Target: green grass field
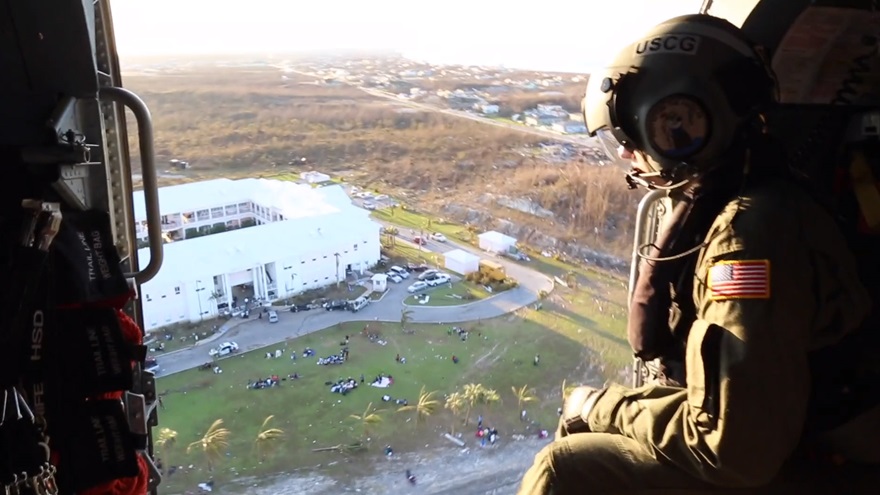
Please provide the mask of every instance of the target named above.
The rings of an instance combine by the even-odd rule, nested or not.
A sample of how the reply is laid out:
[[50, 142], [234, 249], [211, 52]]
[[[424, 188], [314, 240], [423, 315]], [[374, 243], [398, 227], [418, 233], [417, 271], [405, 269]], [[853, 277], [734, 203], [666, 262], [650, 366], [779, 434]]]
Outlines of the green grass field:
[[[461, 418], [440, 407], [425, 425], [416, 426], [412, 414], [396, 413], [397, 407], [380, 401], [383, 394], [416, 402], [421, 386], [438, 391], [438, 399], [468, 383], [480, 383], [497, 391], [504, 402], [473, 414], [483, 413], [488, 423], [497, 426], [503, 434], [532, 433], [539, 427], [554, 428], [562, 380], [574, 383], [583, 381], [591, 368], [605, 379], [617, 379], [619, 370], [629, 363], [622, 306], [608, 301], [622, 295], [620, 286], [599, 279], [576, 290], [558, 289], [544, 303], [543, 310], [523, 309], [508, 316], [462, 325], [470, 331], [470, 338], [464, 343], [444, 325], [408, 324], [415, 334], [403, 334], [399, 324], [371, 324], [371, 331], [379, 332], [388, 344], [381, 347], [361, 335], [364, 323], [352, 323], [334, 327], [272, 347], [287, 349], [283, 358], [266, 360], [262, 350], [222, 360], [223, 374], [192, 370], [157, 380], [159, 392], [165, 394], [161, 423], [179, 434], [174, 446], [157, 449], [165, 465], [193, 465], [194, 469], [181, 471], [162, 482], [169, 493], [177, 493], [212, 475], [218, 481], [244, 475], [255, 476], [323, 465], [322, 471], [330, 475], [352, 476], [352, 466], [368, 471], [373, 461], [380, 459], [382, 446], [390, 443], [399, 453], [442, 444], [439, 433], [463, 427]], [[338, 469], [326, 465], [342, 459], [343, 454], [332, 452], [313, 453], [311, 449], [352, 443], [360, 439], [363, 426], [349, 415], [362, 414], [369, 403], [382, 410], [383, 423], [374, 426], [366, 452], [353, 454], [359, 461]], [[199, 439], [215, 419], [222, 419], [231, 432], [229, 442], [213, 472], [208, 472], [204, 454], [198, 451], [186, 454], [186, 445]], [[266, 416], [275, 415], [274, 426], [285, 429], [285, 438], [274, 445], [274, 452], [262, 462], [254, 449], [254, 440]], [[351, 335], [350, 360], [343, 365], [317, 366], [313, 358], [301, 358], [303, 348], [313, 347], [321, 357], [337, 352], [345, 335]], [[525, 406], [537, 424], [527, 428], [518, 420], [518, 406], [510, 387], [533, 386], [538, 400]], [[260, 390], [245, 389], [246, 382], [276, 374], [284, 376], [294, 372], [301, 374], [301, 379], [284, 381], [279, 387]], [[331, 393], [325, 382], [350, 377], [359, 379], [362, 372], [368, 382], [345, 396]], [[366, 386], [379, 373], [391, 374], [396, 380], [392, 388], [382, 389]], [[535, 354], [540, 354], [543, 362], [536, 368], [532, 363]], [[292, 349], [298, 353], [296, 365], [287, 357]], [[396, 354], [406, 358], [406, 365], [395, 362]], [[453, 353], [462, 360], [456, 365], [450, 361]]]
[[[491, 295], [486, 290], [479, 286], [470, 282], [462, 281], [452, 284], [451, 289], [447, 284], [422, 292], [430, 296], [429, 301], [423, 305], [430, 306], [453, 306], [471, 303], [487, 298]], [[405, 303], [411, 305], [421, 305], [417, 299], [415, 294], [405, 299]]]
[[[241, 475], [259, 475], [332, 462], [340, 453], [312, 453], [311, 449], [353, 442], [361, 439], [361, 424], [349, 416], [362, 413], [369, 403], [382, 410], [383, 421], [371, 433], [367, 452], [359, 455], [377, 459], [384, 444], [391, 444], [399, 453], [417, 449], [428, 443], [437, 445], [439, 432], [462, 427], [462, 419], [440, 408], [425, 425], [416, 426], [412, 414], [395, 413], [398, 406], [381, 402], [383, 393], [416, 402], [421, 386], [438, 391], [438, 399], [467, 383], [480, 383], [497, 391], [504, 401], [488, 410], [477, 409], [470, 420], [483, 413], [487, 422], [507, 434], [537, 432], [537, 425], [527, 429], [518, 419], [518, 408], [510, 387], [535, 386], [539, 402], [525, 406], [540, 426], [553, 429], [562, 379], [576, 380], [584, 372], [579, 365], [585, 360], [584, 350], [563, 334], [542, 328], [534, 319], [514, 316], [465, 325], [472, 333], [465, 343], [446, 326], [409, 324], [415, 334], [403, 334], [397, 324], [386, 324], [379, 331], [388, 344], [383, 347], [360, 335], [363, 323], [345, 324], [288, 342], [284, 358], [267, 360], [261, 350], [220, 361], [223, 374], [192, 370], [158, 380], [158, 390], [165, 395], [162, 425], [179, 433], [176, 444], [158, 451], [165, 465], [196, 465], [192, 471], [182, 471], [166, 479], [166, 491], [181, 490], [211, 475], [220, 480]], [[186, 445], [199, 439], [215, 419], [222, 419], [231, 432], [228, 445], [212, 474], [206, 471], [207, 462], [201, 452], [186, 453]], [[276, 444], [275, 452], [261, 463], [253, 444], [264, 418], [275, 414], [274, 425], [285, 430], [285, 438]], [[337, 352], [345, 335], [352, 335], [349, 361], [341, 365], [317, 366], [315, 357], [301, 358], [302, 349], [312, 346], [320, 357]], [[301, 379], [284, 381], [279, 387], [257, 390], [246, 389], [246, 382], [276, 374], [283, 376], [297, 371]], [[358, 379], [363, 372], [367, 382], [345, 396], [331, 393], [325, 382], [350, 377]], [[367, 386], [378, 373], [394, 376], [394, 386], [384, 389]], [[537, 368], [531, 363], [536, 352], [545, 360]], [[299, 354], [295, 364], [288, 358], [290, 349]], [[395, 362], [396, 354], [406, 358], [406, 365]], [[457, 365], [451, 361], [452, 354], [461, 358]]]
[[416, 212], [398, 207], [396, 208], [385, 208], [374, 210], [371, 214], [375, 219], [392, 223], [399, 226], [405, 238], [410, 238], [411, 236], [408, 230], [414, 230], [418, 233], [424, 231], [425, 235], [435, 232], [442, 233], [451, 239], [467, 242], [469, 238], [469, 233], [466, 227], [440, 219], [435, 218]]
[[412, 246], [399, 242], [395, 242], [393, 246], [382, 248], [392, 260], [392, 263], [399, 263], [404, 264], [408, 262], [419, 264], [424, 263], [434, 267], [443, 268], [444, 262], [442, 254], [421, 250], [417, 247]]

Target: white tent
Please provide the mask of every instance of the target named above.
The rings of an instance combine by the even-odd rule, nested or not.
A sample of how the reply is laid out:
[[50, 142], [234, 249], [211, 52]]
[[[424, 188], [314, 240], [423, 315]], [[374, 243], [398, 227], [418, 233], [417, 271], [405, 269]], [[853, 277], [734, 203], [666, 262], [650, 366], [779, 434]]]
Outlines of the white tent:
[[373, 292], [383, 292], [387, 290], [387, 275], [383, 273], [377, 273], [372, 276], [371, 280], [373, 287]]
[[445, 260], [445, 267], [449, 270], [464, 275], [479, 271], [479, 257], [475, 255], [459, 249], [455, 249], [444, 254]]
[[478, 236], [480, 248], [486, 251], [494, 253], [503, 253], [508, 252], [510, 248], [516, 244], [516, 239], [496, 231], [490, 231], [481, 234]]

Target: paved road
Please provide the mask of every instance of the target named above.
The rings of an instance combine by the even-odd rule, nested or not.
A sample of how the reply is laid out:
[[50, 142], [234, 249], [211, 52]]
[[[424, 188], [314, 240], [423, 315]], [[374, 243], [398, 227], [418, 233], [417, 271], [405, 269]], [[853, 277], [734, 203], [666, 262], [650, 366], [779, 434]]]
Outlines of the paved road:
[[420, 110], [441, 113], [449, 116], [471, 120], [486, 125], [490, 125], [537, 136], [547, 139], [568, 143], [580, 146], [601, 147], [600, 143], [595, 139], [586, 136], [566, 135], [547, 130], [488, 118], [468, 112], [444, 108], [399, 98], [393, 94], [372, 88], [356, 86], [361, 90], [372, 96], [389, 99], [401, 105]]
[[[564, 135], [551, 131], [487, 118], [467, 112], [449, 109], [398, 98], [397, 95], [377, 89], [346, 83], [372, 96], [391, 100], [401, 105], [420, 110], [441, 113], [454, 117], [468, 119], [482, 124], [496, 126], [561, 142], [582, 146], [598, 147], [604, 149], [599, 141], [588, 136]], [[284, 70], [289, 70], [297, 74], [317, 79], [319, 76], [306, 72], [293, 69], [289, 67], [280, 67]]]
[[[233, 321], [238, 325], [211, 338], [200, 341], [197, 345], [165, 354], [156, 355], [160, 368], [156, 376], [165, 376], [196, 367], [211, 360], [208, 355], [209, 349], [219, 341], [232, 340], [238, 343], [242, 352], [269, 346], [332, 326], [340, 322], [374, 320], [399, 323], [404, 300], [409, 295], [405, 289], [413, 281], [412, 277], [399, 284], [389, 284], [389, 289], [382, 301], [367, 306], [359, 312], [315, 310], [297, 313], [279, 312], [279, 323], [269, 324], [266, 319], [253, 319], [247, 322]], [[471, 246], [457, 244], [451, 241], [443, 243], [430, 240], [426, 250], [442, 253], [457, 248], [495, 259], [504, 265], [509, 275], [518, 280], [519, 286], [484, 300], [456, 306], [407, 306], [412, 310], [411, 321], [422, 323], [452, 323], [492, 318], [514, 311], [535, 301], [540, 290], [552, 290], [553, 281], [545, 275], [509, 260], [489, 255]], [[408, 231], [402, 228], [405, 237]], [[398, 242], [408, 242], [399, 238]]]

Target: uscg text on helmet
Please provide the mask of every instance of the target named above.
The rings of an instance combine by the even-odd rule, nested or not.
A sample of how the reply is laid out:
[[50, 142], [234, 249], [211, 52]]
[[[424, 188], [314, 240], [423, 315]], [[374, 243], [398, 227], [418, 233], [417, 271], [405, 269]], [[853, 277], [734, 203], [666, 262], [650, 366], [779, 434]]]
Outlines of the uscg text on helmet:
[[675, 53], [678, 54], [688, 54], [692, 55], [696, 53], [700, 42], [700, 38], [694, 35], [680, 34], [667, 34], [642, 41], [637, 44], [635, 50], [635, 55], [645, 55], [662, 53], [667, 54]]

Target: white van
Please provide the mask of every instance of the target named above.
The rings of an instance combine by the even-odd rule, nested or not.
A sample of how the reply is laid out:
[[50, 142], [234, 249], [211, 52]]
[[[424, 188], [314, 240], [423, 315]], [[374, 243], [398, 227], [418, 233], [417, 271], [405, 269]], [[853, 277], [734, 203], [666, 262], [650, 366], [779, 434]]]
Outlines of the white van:
[[354, 300], [349, 303], [349, 308], [352, 312], [356, 312], [365, 307], [371, 302], [366, 296], [361, 296]]

